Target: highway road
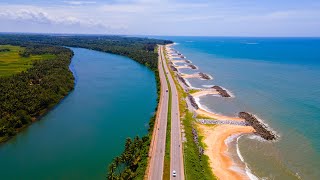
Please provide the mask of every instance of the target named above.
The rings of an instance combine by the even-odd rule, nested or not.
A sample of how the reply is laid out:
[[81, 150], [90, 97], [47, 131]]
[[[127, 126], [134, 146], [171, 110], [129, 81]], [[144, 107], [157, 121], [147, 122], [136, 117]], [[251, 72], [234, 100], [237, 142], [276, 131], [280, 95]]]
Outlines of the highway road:
[[[160, 47], [161, 58], [165, 68], [171, 89], [172, 96], [171, 107], [171, 133], [170, 164], [170, 175], [171, 175], [170, 179], [179, 180], [184, 180], [184, 174], [183, 155], [182, 145], [181, 130], [180, 118], [179, 107], [179, 103], [178, 92], [174, 81], [173, 78], [169, 72], [169, 71], [164, 55], [164, 49], [163, 51], [164, 46], [160, 46], [161, 48]], [[173, 171], [176, 171], [176, 177], [173, 177], [172, 174]]]
[[[161, 56], [159, 56], [158, 67], [161, 85], [161, 91], [158, 110], [153, 134], [153, 138], [151, 144], [150, 157], [151, 155], [148, 174], [148, 180], [162, 180], [163, 178], [163, 168], [164, 164], [165, 146], [166, 136], [167, 122], [168, 110], [169, 92], [165, 92], [168, 88], [168, 86], [162, 65], [163, 61]], [[159, 55], [161, 52], [160, 47], [159, 49]]]

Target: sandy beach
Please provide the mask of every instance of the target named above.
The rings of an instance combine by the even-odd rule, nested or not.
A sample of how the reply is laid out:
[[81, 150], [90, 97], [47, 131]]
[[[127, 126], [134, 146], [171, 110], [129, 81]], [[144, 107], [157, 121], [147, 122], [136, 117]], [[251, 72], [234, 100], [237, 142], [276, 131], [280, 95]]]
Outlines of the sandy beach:
[[245, 120], [237, 117], [224, 116], [224, 115], [217, 114], [210, 112], [207, 111], [202, 109], [198, 109], [197, 111], [196, 109], [196, 113], [199, 115], [205, 116], [211, 118], [219, 120], [232, 120], [239, 121], [243, 121]]
[[216, 90], [212, 89], [213, 90], [203, 90], [190, 94], [195, 98], [207, 95], [219, 95], [219, 94]]
[[187, 68], [187, 69], [191, 69], [191, 67], [185, 65], [183, 66], [174, 66], [178, 69]]
[[222, 180], [245, 179], [249, 179], [245, 174], [241, 174], [230, 169], [233, 163], [232, 159], [226, 155], [227, 147], [225, 140], [229, 137], [235, 134], [253, 133], [254, 131], [253, 127], [247, 126], [221, 125], [211, 126], [202, 125], [198, 124], [199, 129], [202, 136], [205, 136], [203, 141], [207, 146], [205, 150], [205, 154], [209, 157], [209, 162], [214, 174], [220, 179]]
[[200, 78], [200, 75], [197, 73], [193, 74], [181, 74], [181, 77], [186, 78]]

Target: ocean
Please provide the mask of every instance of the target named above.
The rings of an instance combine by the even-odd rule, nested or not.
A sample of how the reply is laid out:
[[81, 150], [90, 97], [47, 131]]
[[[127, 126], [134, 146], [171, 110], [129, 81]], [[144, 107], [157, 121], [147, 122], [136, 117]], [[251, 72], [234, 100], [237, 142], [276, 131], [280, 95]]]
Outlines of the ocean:
[[172, 47], [185, 55], [194, 65], [198, 66], [200, 70], [180, 69], [183, 73], [205, 72], [214, 78], [207, 81], [196, 79], [190, 79], [189, 81], [193, 87], [201, 88], [211, 85], [219, 85], [230, 91], [236, 97], [227, 99], [210, 95], [200, 98], [201, 105], [211, 111], [223, 114], [236, 116], [239, 111], [246, 111], [254, 114], [276, 132], [279, 137], [277, 142], [265, 142], [253, 135], [245, 136], [234, 139], [235, 147], [230, 149], [236, 162], [243, 160], [252, 174], [261, 179], [320, 179], [320, 51], [320, 38], [256, 38], [234, 37], [155, 37], [174, 41], [176, 45]]

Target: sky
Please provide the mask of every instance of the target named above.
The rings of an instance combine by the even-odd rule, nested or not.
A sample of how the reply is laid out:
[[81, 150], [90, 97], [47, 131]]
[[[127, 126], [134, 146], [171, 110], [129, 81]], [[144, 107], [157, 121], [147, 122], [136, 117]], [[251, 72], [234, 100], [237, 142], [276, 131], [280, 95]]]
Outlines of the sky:
[[170, 0], [55, 0], [0, 0], [0, 32], [55, 33], [100, 34], [141, 35], [162, 35], [185, 36], [286, 36], [292, 37], [299, 36], [307, 36], [320, 37], [320, 0]]

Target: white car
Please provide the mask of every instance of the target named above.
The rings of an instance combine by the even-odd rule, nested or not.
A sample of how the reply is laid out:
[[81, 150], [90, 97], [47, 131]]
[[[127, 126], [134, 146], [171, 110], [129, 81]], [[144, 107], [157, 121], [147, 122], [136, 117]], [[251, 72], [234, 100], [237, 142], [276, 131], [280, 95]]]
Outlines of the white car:
[[172, 175], [174, 177], [176, 177], [176, 172], [177, 171], [173, 170]]

